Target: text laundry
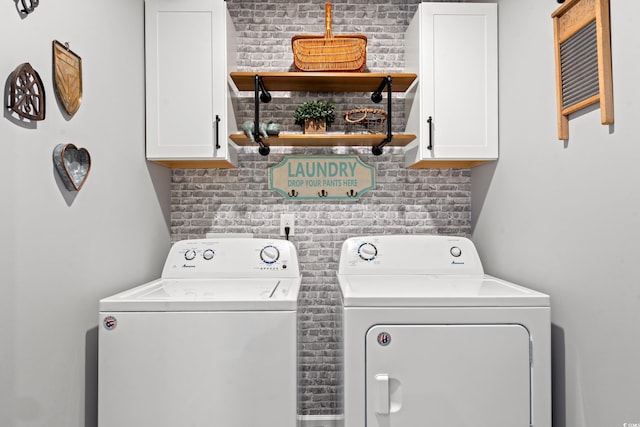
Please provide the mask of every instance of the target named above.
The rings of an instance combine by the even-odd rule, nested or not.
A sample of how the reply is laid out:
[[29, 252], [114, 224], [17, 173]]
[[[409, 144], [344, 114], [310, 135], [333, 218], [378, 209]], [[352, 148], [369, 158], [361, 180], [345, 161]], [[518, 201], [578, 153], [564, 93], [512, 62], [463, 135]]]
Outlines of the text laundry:
[[339, 161], [317, 161], [315, 162], [297, 163], [297, 166], [290, 163], [287, 164], [288, 170], [288, 177], [313, 178], [340, 177], [354, 177], [357, 164], [357, 162]]

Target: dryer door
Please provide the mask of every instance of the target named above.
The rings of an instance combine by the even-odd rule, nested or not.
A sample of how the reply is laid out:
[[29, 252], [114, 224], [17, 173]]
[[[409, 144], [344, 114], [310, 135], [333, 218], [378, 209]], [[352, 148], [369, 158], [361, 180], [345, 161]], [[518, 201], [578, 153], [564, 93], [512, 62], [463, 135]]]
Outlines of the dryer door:
[[458, 427], [463, 426], [486, 427], [530, 427], [530, 338], [527, 329], [520, 325], [376, 325], [369, 329], [366, 338], [366, 399], [367, 427], [410, 427], [419, 426]]

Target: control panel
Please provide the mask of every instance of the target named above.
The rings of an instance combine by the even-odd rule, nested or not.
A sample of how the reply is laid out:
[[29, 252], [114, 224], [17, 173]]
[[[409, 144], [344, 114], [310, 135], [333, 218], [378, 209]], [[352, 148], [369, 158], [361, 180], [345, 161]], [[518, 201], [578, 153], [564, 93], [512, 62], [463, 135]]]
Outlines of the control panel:
[[299, 277], [299, 267], [295, 248], [291, 242], [284, 240], [280, 240], [245, 238], [221, 238], [219, 239], [201, 239], [185, 240], [177, 242], [173, 245], [166, 260], [162, 275], [163, 278], [234, 277]]
[[351, 238], [346, 240], [343, 245], [340, 263], [339, 274], [381, 275], [386, 274], [484, 274], [483, 269], [476, 248], [469, 239], [462, 237], [422, 235], [382, 235]]

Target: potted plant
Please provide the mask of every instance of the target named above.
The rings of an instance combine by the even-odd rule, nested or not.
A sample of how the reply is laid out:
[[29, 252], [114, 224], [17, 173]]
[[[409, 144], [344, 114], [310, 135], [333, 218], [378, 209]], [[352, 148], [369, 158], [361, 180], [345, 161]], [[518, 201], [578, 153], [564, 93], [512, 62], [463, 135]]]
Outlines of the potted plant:
[[297, 107], [294, 113], [295, 124], [302, 125], [305, 134], [326, 133], [326, 126], [335, 120], [335, 104], [326, 101], [313, 100], [307, 101]]

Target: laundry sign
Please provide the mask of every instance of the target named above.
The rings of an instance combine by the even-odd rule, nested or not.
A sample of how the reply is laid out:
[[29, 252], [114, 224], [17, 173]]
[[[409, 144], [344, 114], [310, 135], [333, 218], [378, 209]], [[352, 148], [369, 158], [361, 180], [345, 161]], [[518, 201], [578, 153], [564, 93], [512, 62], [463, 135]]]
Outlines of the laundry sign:
[[357, 200], [365, 192], [374, 188], [374, 167], [365, 164], [356, 156], [287, 156], [279, 164], [269, 168], [269, 189], [276, 191], [287, 199], [304, 200]]

